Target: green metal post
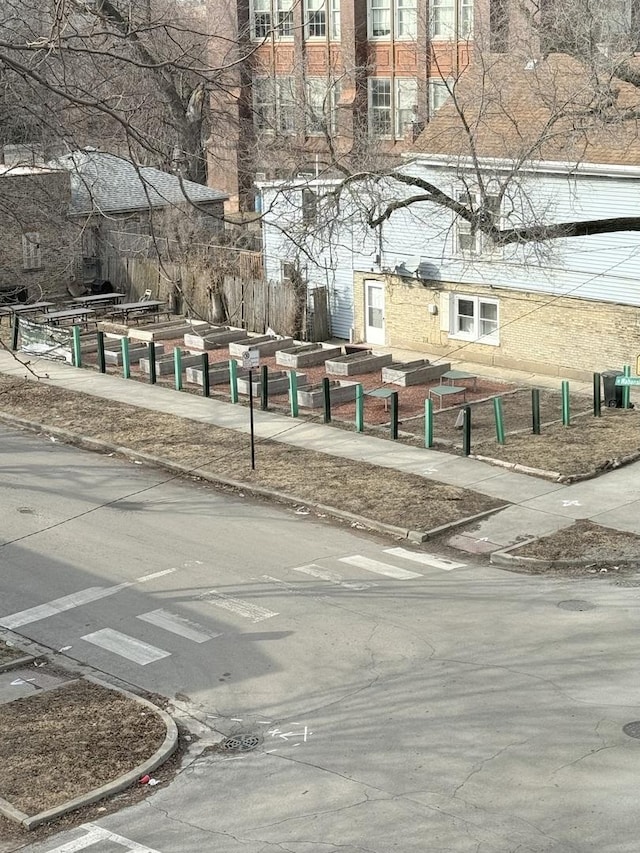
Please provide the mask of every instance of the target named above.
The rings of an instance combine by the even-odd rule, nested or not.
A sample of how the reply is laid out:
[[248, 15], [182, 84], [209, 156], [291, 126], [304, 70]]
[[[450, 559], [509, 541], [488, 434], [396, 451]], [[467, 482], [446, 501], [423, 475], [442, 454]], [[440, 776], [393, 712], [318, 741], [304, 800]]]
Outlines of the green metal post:
[[398, 392], [393, 392], [389, 398], [390, 404], [390, 423], [391, 439], [395, 441], [398, 437]]
[[234, 359], [230, 359], [229, 362], [230, 391], [231, 403], [238, 403], [238, 399], [237, 368], [237, 363]]
[[81, 331], [79, 326], [73, 326], [72, 331], [73, 355], [73, 362], [75, 367], [82, 367], [81, 342]]
[[425, 399], [425, 447], [429, 448], [433, 447], [433, 401], [429, 399]]
[[364, 392], [362, 383], [358, 383], [356, 386], [356, 396], [355, 401], [356, 405], [355, 418], [355, 426], [357, 432], [364, 432]]
[[19, 327], [19, 317], [17, 314], [13, 314], [12, 337], [12, 343], [11, 347], [14, 352], [18, 349]]
[[463, 410], [463, 456], [469, 456], [471, 452], [471, 407], [467, 405]]
[[268, 365], [261, 365], [260, 395], [261, 397], [261, 410], [266, 411], [268, 410]]
[[182, 390], [183, 385], [182, 378], [182, 352], [180, 347], [174, 347], [173, 353], [174, 355], [174, 369], [175, 389], [179, 391]]
[[495, 397], [493, 401], [497, 443], [504, 446], [505, 440], [504, 424], [503, 415], [503, 402], [501, 397]]
[[130, 368], [129, 339], [126, 336], [121, 338], [122, 365], [123, 367], [123, 379], [129, 379], [131, 375]]
[[102, 374], [106, 373], [105, 349], [104, 338], [104, 333], [101, 331], [97, 331], [97, 349], [98, 361], [99, 369]]
[[532, 389], [532, 433], [538, 435], [541, 433], [540, 421], [541, 423], [540, 412], [540, 393], [539, 389]]
[[[623, 408], [628, 409], [630, 408], [630, 387], [630, 385], [623, 386], [622, 398], [623, 402]], [[626, 364], [623, 368], [623, 373], [625, 377], [631, 377], [631, 366]]]
[[210, 397], [210, 382], [209, 365], [208, 352], [204, 352], [202, 355], [202, 362], [203, 384], [203, 397]]
[[601, 373], [593, 373], [593, 405], [594, 417], [601, 417]]
[[330, 380], [328, 377], [324, 377], [322, 382], [323, 386], [324, 415], [323, 419], [325, 424], [331, 422], [331, 407]]
[[562, 380], [562, 422], [564, 426], [569, 426], [571, 421], [570, 414], [569, 382], [566, 380]]
[[156, 360], [155, 343], [151, 340], [148, 345], [149, 376], [149, 381], [151, 384], [155, 384], [157, 380], [156, 364]]
[[298, 408], [297, 385], [297, 374], [295, 370], [291, 370], [289, 373], [289, 391], [291, 415], [293, 417], [298, 417], [299, 412]]

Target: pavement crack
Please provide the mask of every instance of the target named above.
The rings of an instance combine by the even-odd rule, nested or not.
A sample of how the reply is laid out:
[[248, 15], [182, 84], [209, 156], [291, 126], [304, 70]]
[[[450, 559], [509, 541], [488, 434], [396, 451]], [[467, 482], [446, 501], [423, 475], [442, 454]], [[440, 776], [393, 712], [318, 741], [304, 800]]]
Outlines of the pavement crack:
[[523, 740], [514, 741], [506, 745], [489, 756], [474, 765], [474, 766], [463, 780], [454, 790], [452, 794], [452, 798], [455, 798], [460, 790], [469, 782], [471, 778], [481, 772], [485, 767], [489, 763], [497, 758], [511, 748], [517, 746], [527, 743], [529, 739], [528, 738]]

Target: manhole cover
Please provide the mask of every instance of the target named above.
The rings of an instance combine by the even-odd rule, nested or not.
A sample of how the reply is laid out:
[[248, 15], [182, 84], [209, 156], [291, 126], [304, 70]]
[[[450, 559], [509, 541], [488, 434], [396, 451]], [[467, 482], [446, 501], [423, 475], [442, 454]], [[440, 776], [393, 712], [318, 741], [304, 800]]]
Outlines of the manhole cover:
[[221, 749], [225, 751], [241, 752], [250, 751], [258, 747], [261, 742], [261, 736], [254, 734], [236, 734], [225, 739], [221, 744]]
[[630, 737], [640, 739], [640, 721], [633, 721], [624, 725], [622, 729], [624, 733]]
[[560, 602], [559, 602], [557, 606], [562, 609], [573, 611], [587, 611], [595, 608], [595, 605], [585, 600], [565, 600]]

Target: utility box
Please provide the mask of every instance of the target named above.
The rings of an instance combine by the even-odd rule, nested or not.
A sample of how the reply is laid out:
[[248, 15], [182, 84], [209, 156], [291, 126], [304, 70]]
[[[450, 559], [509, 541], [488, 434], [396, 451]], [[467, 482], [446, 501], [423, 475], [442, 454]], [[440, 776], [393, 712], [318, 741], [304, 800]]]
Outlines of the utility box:
[[622, 408], [623, 404], [623, 387], [615, 384], [616, 377], [624, 375], [622, 370], [609, 370], [601, 373], [603, 385], [605, 405], [609, 408]]

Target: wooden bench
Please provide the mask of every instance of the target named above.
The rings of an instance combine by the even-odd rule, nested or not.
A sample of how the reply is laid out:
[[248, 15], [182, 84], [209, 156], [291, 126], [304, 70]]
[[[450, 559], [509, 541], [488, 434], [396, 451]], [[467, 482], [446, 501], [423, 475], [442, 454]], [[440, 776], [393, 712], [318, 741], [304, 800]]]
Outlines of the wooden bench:
[[429, 389], [429, 400], [435, 395], [439, 400], [439, 409], [442, 410], [442, 405], [443, 397], [450, 395], [463, 394], [463, 399], [466, 403], [466, 388], [462, 386], [448, 385], [439, 385]]

